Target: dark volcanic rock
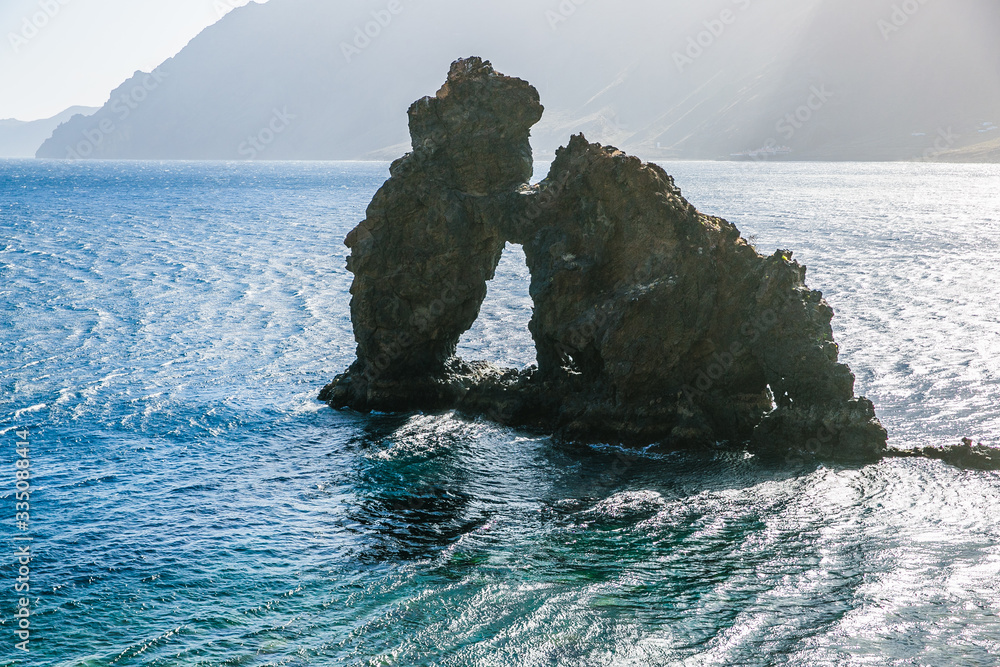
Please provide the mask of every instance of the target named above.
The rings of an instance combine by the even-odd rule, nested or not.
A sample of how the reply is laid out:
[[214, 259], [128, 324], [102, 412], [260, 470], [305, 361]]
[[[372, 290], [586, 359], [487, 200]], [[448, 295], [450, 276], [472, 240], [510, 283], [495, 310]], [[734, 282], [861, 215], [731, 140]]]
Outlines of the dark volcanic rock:
[[[661, 168], [576, 136], [559, 152], [547, 178], [535, 188], [524, 185], [532, 171], [528, 129], [542, 115], [537, 93], [528, 83], [496, 74], [488, 63], [473, 59], [456, 62], [438, 96], [421, 100], [409, 109], [414, 152], [397, 161], [368, 210], [367, 219], [351, 232], [352, 310], [359, 359], [320, 395], [334, 407], [387, 410], [455, 408], [509, 424], [543, 428], [567, 439], [681, 446], [752, 442], [757, 451], [804, 452], [829, 458], [861, 460], [876, 458], [885, 450], [886, 435], [869, 400], [853, 397], [854, 376], [837, 358], [829, 306], [804, 284], [805, 270], [786, 250], [764, 258], [745, 242], [731, 223], [697, 212]], [[459, 336], [474, 323], [505, 241], [523, 244], [530, 272], [534, 311], [530, 326], [537, 350], [538, 367], [520, 373], [453, 358]]]
[[805, 270], [785, 250], [765, 259], [744, 241], [733, 224], [697, 212], [661, 168], [576, 136], [559, 153], [537, 196], [545, 198], [536, 225], [512, 241], [523, 243], [532, 279], [533, 317], [529, 326], [536, 344], [539, 376], [554, 382], [562, 401], [557, 427], [563, 436], [577, 440], [739, 442], [754, 439], [758, 447], [785, 450], [821, 437], [828, 454], [860, 456], [877, 451], [886, 438], [869, 401], [853, 397], [854, 376], [839, 362], [830, 324], [832, 312], [820, 295], [804, 285]]
[[992, 470], [1000, 470], [1000, 448], [991, 447], [981, 444], [974, 444], [970, 438], [963, 438], [961, 444], [942, 447], [926, 447], [909, 450], [891, 449], [886, 453], [892, 456], [902, 458], [919, 457], [935, 459], [965, 469], [994, 471]]
[[422, 98], [408, 110], [414, 150], [391, 165], [391, 177], [370, 202], [366, 219], [347, 236], [346, 244], [353, 250], [347, 266], [354, 274], [351, 309], [359, 359], [321, 395], [334, 405], [391, 411], [444, 407], [453, 404], [464, 391], [463, 377], [471, 370], [453, 357], [460, 337], [475, 321], [506, 241], [486, 211], [498, 195], [510, 194], [533, 173], [528, 129], [542, 117], [537, 91], [526, 82], [497, 74], [489, 64], [475, 58], [454, 63], [447, 81], [434, 98]]

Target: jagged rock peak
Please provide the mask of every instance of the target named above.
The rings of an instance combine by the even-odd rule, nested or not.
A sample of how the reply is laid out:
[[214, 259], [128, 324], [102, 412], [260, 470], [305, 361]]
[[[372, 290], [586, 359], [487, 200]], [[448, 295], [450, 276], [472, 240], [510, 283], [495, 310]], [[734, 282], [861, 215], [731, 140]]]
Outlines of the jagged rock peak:
[[530, 180], [533, 166], [528, 130], [541, 118], [543, 110], [537, 90], [525, 81], [498, 73], [488, 61], [474, 57], [453, 62], [447, 80], [434, 97], [423, 97], [409, 108], [409, 124], [414, 154], [422, 164], [433, 165], [452, 186], [463, 192], [480, 195], [506, 190]]

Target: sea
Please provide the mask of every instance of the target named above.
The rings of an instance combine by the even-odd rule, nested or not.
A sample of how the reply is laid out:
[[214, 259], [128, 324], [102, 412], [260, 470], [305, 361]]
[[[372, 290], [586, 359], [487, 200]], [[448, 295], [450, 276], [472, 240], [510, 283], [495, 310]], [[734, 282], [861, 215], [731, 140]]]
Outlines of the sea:
[[[1000, 473], [964, 470], [926, 459], [891, 459], [865, 466], [765, 461], [737, 449], [682, 454], [573, 444], [453, 414], [366, 414], [333, 410], [316, 400], [318, 391], [354, 359], [344, 238], [388, 175], [388, 163], [87, 162], [7, 160], [0, 170], [0, 665], [37, 667], [312, 666], [568, 667], [678, 665], [1000, 665]], [[1000, 165], [753, 162], [665, 162], [685, 196], [703, 212], [728, 218], [765, 254], [789, 248], [835, 311], [834, 330], [843, 358], [857, 376], [856, 393], [871, 398], [895, 448], [958, 444], [963, 437], [1000, 446]], [[518, 368], [533, 363], [527, 271], [520, 248], [508, 245], [476, 325], [461, 340], [460, 355]]]

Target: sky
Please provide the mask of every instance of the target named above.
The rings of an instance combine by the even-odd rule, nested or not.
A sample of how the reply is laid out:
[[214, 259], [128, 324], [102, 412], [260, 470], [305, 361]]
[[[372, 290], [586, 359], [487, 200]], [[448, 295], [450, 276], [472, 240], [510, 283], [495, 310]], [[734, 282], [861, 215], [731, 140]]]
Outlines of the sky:
[[109, 93], [138, 70], [149, 71], [181, 50], [193, 37], [234, 8], [247, 4], [248, 0], [1, 0], [0, 5], [0, 119], [34, 120], [51, 117], [73, 105], [102, 106], [108, 99]]
[[[577, 130], [640, 155], [656, 150], [655, 156], [725, 156], [773, 145], [829, 159], [909, 159], [934, 149], [926, 137], [940, 137], [953, 149], [991, 140], [1000, 107], [1000, 55], [995, 32], [1000, 20], [999, 0], [678, 0], [277, 0], [226, 22], [172, 65], [170, 82], [157, 90], [155, 100], [128, 114], [127, 139], [103, 145], [133, 157], [163, 155], [234, 159], [239, 146], [288, 106], [297, 121], [268, 152], [269, 159], [392, 156], [407, 139], [405, 109], [420, 96], [433, 93], [452, 59], [474, 53], [491, 59], [500, 70], [536, 84], [550, 111], [532, 131], [538, 150], [552, 151]], [[203, 30], [249, 0], [0, 0], [0, 119], [33, 120], [52, 117], [75, 105], [99, 106], [138, 70], [149, 72], [180, 51]], [[78, 142], [96, 116], [65, 129], [59, 140]], [[67, 155], [69, 146], [51, 142], [52, 155]]]

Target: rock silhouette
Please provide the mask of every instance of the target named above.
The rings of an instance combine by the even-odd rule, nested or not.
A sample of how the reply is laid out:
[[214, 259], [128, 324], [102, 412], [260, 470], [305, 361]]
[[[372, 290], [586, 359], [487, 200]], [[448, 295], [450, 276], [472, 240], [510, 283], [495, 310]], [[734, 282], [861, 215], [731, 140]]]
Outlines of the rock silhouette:
[[[511, 425], [542, 429], [566, 440], [680, 447], [750, 442], [755, 451], [859, 461], [876, 459], [886, 451], [886, 435], [869, 400], [854, 396], [854, 376], [839, 359], [831, 328], [832, 309], [804, 283], [806, 270], [785, 250], [761, 257], [730, 222], [697, 212], [662, 168], [576, 135], [558, 153], [545, 181], [528, 187], [532, 164], [528, 131], [543, 114], [537, 91], [524, 81], [498, 74], [488, 62], [472, 58], [455, 62], [436, 97], [419, 100], [408, 110], [414, 150], [391, 165], [391, 177], [373, 198], [365, 219], [346, 238], [352, 253], [347, 266], [354, 274], [351, 311], [358, 346], [357, 361], [320, 394], [331, 406], [384, 411], [455, 409]], [[454, 356], [459, 338], [474, 323], [506, 241], [523, 245], [530, 273], [534, 312], [529, 326], [537, 349], [537, 366], [523, 371], [504, 370], [483, 362], [466, 363]]]

